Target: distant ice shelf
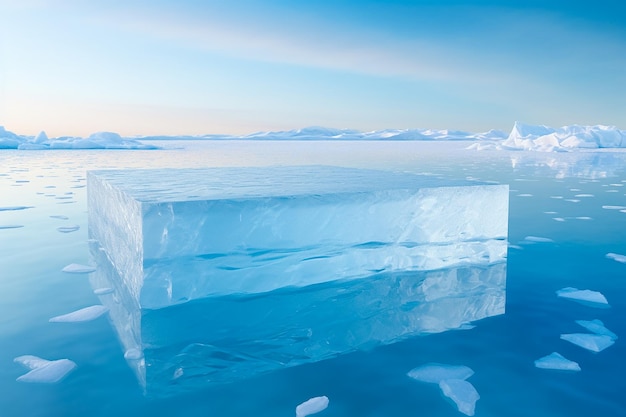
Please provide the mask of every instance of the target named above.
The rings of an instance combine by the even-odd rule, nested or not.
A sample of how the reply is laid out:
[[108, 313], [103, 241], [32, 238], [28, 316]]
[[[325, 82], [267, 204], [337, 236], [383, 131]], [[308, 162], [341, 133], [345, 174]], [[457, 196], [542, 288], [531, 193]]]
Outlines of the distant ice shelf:
[[88, 176], [89, 233], [95, 270], [89, 277], [119, 334], [125, 357], [148, 392], [190, 389], [205, 382], [220, 383], [278, 369], [316, 361], [417, 335], [469, 327], [467, 323], [504, 312], [508, 214], [508, 186], [467, 181], [447, 182], [430, 176], [325, 166], [161, 170], [89, 171]]
[[372, 170], [319, 166], [288, 167], [94, 171], [88, 173], [89, 236], [98, 240], [116, 268], [123, 274], [132, 295], [142, 307], [154, 309], [209, 296], [243, 293], [259, 293], [289, 286], [300, 287], [333, 280], [361, 278], [384, 272], [431, 270], [463, 264], [488, 264], [501, 261], [507, 256], [508, 186], [465, 181], [447, 182], [432, 177]]

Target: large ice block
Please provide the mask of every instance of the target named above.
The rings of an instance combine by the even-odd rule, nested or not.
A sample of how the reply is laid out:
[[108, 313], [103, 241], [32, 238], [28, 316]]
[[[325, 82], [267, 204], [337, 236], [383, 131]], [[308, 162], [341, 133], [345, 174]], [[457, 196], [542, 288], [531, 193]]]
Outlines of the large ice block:
[[98, 240], [114, 267], [122, 277], [131, 297], [142, 308], [157, 309], [209, 296], [266, 292], [285, 287], [301, 287], [334, 280], [366, 278], [374, 274], [432, 270], [463, 264], [489, 264], [502, 261], [507, 255], [508, 186], [464, 181], [451, 182], [428, 176], [380, 171], [322, 166], [91, 171], [88, 175], [89, 228], [91, 237]]
[[488, 317], [503, 314], [505, 310], [506, 262], [484, 265], [467, 265], [433, 271], [391, 272], [379, 273], [365, 279], [337, 280], [308, 286], [304, 288], [289, 287], [259, 294], [242, 294], [208, 297], [159, 309], [142, 309], [128, 288], [126, 280], [111, 263], [97, 242], [91, 242], [91, 252], [98, 269], [89, 276], [94, 289], [109, 288], [114, 290], [99, 292], [100, 303], [109, 308], [109, 315], [125, 352], [127, 360], [148, 396], [165, 396], [201, 389], [208, 385], [231, 382], [290, 367], [331, 358], [358, 350], [394, 343], [411, 337], [466, 328], [468, 323]]

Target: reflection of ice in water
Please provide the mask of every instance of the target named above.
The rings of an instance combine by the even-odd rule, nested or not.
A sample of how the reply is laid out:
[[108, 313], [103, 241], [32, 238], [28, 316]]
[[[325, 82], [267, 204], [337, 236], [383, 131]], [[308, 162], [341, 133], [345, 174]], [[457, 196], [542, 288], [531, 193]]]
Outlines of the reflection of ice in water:
[[460, 328], [475, 320], [504, 313], [506, 263], [483, 266], [465, 266], [443, 270], [379, 275], [359, 280], [338, 281], [301, 288], [286, 288], [258, 295], [211, 297], [156, 310], [140, 309], [121, 276], [94, 242], [90, 248], [99, 268], [90, 277], [93, 288], [114, 288], [114, 293], [100, 296], [102, 304], [110, 308], [110, 316], [125, 351], [138, 352], [129, 363], [148, 392], [161, 395], [182, 390], [192, 390], [203, 384], [226, 382], [280, 369], [330, 358], [353, 351], [396, 342], [410, 337]]

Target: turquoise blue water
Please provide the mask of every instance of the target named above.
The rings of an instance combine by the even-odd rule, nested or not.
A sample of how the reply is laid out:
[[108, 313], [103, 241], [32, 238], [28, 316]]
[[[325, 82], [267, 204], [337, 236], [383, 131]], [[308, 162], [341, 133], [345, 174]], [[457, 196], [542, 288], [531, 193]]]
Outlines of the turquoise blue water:
[[[155, 151], [0, 151], [0, 207], [28, 207], [0, 211], [0, 416], [294, 416], [296, 405], [314, 396], [327, 395], [331, 403], [319, 416], [461, 416], [453, 404], [443, 397], [436, 386], [411, 380], [405, 373], [427, 362], [469, 365], [476, 373], [469, 379], [481, 396], [476, 405], [476, 416], [626, 416], [626, 351], [623, 340], [626, 336], [626, 265], [606, 257], [607, 253], [626, 254], [626, 213], [617, 207], [626, 206], [626, 153], [610, 152], [562, 154], [492, 151], [465, 151], [461, 143], [385, 142], [176, 142], [158, 142], [167, 149]], [[474, 322], [475, 328], [405, 338], [386, 345], [373, 344], [360, 350], [320, 361], [204, 387], [194, 392], [164, 397], [145, 396], [126, 361], [114, 327], [106, 316], [84, 323], [48, 323], [49, 318], [99, 302], [86, 275], [62, 273], [60, 269], [71, 263], [89, 264], [92, 260], [87, 239], [86, 169], [325, 164], [417, 172], [449, 179], [474, 179], [510, 184], [509, 250], [506, 271], [506, 312]], [[57, 384], [32, 384], [15, 381], [27, 370], [12, 359], [26, 353], [48, 359], [70, 358], [79, 367]], [[586, 332], [573, 321], [598, 319], [620, 337], [614, 345], [597, 354], [559, 339], [561, 333]], [[599, 309], [558, 298], [554, 291], [567, 286], [601, 291], [607, 298], [611, 308]], [[582, 372], [572, 373], [535, 368], [534, 360], [555, 351], [580, 364]], [[526, 236], [544, 237], [551, 241], [530, 243]], [[77, 231], [62, 233], [57, 228], [79, 226]], [[332, 323], [332, 311], [319, 316]]]

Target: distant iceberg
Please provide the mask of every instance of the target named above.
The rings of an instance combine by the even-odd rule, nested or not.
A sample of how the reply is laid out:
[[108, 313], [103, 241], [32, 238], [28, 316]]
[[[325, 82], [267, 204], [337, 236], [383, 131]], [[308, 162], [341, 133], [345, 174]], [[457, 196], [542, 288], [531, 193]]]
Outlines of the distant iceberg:
[[66, 136], [54, 138], [49, 138], [43, 130], [36, 137], [19, 135], [6, 130], [3, 126], [0, 126], [0, 149], [39, 150], [62, 149], [157, 149], [157, 146], [144, 144], [137, 140], [125, 138], [122, 138], [119, 134], [111, 132], [100, 132], [94, 133], [86, 138]]
[[613, 126], [596, 125], [590, 126], [571, 125], [558, 128], [552, 128], [545, 126], [536, 126], [515, 122], [514, 126], [507, 139], [499, 146], [504, 149], [544, 151], [568, 151], [573, 149], [626, 148], [626, 131], [620, 130]]
[[124, 137], [112, 132], [97, 132], [85, 138], [68, 136], [49, 138], [44, 131], [35, 136], [26, 136], [13, 133], [0, 126], [0, 149], [40, 150], [53, 149], [157, 149], [157, 146], [144, 143], [144, 141], [212, 140], [318, 141], [332, 140], [343, 141], [474, 141], [467, 149], [484, 150], [492, 149], [509, 150], [526, 150], [550, 152], [566, 152], [577, 149], [626, 148], [626, 130], [620, 130], [613, 126], [597, 125], [590, 126], [573, 125], [556, 128], [540, 125], [533, 125], [516, 122], [508, 135], [505, 131], [493, 129], [480, 133], [459, 130], [418, 128], [408, 129], [387, 129], [368, 131], [361, 131], [353, 129], [342, 129], [314, 126], [282, 131], [264, 131], [243, 135], [214, 134], [196, 135], [157, 135]]

